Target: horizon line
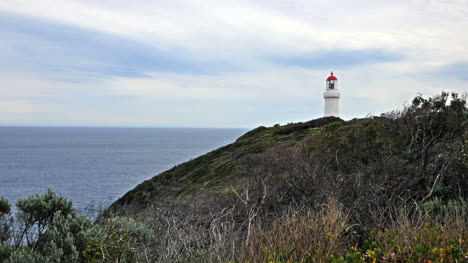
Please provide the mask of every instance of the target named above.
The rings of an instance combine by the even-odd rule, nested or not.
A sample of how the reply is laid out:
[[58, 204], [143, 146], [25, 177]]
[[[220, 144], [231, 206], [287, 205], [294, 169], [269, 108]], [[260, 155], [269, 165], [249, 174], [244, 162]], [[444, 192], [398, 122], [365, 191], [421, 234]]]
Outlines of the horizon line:
[[51, 125], [43, 124], [45, 125], [37, 124], [0, 124], [0, 128], [151, 128], [174, 129], [254, 129], [251, 127], [233, 127], [199, 126], [168, 126], [146, 125], [148, 126], [142, 125], [101, 125]]

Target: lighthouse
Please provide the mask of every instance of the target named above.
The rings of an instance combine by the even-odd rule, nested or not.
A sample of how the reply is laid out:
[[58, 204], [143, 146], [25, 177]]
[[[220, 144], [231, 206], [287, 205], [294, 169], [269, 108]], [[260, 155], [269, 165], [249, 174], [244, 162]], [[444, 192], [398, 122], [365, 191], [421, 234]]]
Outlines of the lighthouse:
[[324, 92], [324, 98], [325, 102], [324, 109], [324, 117], [332, 116], [339, 117], [339, 103], [340, 93], [338, 89], [338, 87], [337, 78], [333, 75], [332, 71], [331, 74], [326, 80], [326, 88]]

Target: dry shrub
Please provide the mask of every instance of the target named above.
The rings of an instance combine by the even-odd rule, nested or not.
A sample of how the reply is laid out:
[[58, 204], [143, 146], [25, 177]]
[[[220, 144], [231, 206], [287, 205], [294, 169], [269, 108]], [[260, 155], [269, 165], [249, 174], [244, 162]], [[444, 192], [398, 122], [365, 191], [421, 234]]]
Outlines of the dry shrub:
[[244, 240], [244, 224], [233, 218], [233, 208], [207, 210], [206, 207], [197, 205], [193, 207], [187, 206], [183, 204], [174, 204], [171, 209], [167, 210], [157, 209], [148, 210], [142, 217], [146, 223], [151, 226], [158, 238], [157, 244], [152, 249], [152, 254], [156, 262], [225, 262], [234, 257], [237, 244], [241, 244]]
[[306, 209], [298, 211], [297, 209], [289, 209], [283, 216], [275, 218], [272, 222], [264, 221], [258, 222], [254, 225], [251, 238], [238, 254], [240, 262], [268, 262], [272, 261], [277, 262], [326, 262], [331, 254], [344, 254], [346, 249], [350, 243], [350, 231], [351, 227], [348, 224], [348, 215], [343, 209], [341, 205], [334, 200], [330, 200], [317, 211]]
[[422, 212], [415, 216], [409, 216], [406, 210], [400, 210], [396, 218], [391, 225], [379, 232], [371, 232], [369, 238], [380, 251], [380, 258], [387, 258], [392, 260], [405, 262], [436, 261], [442, 262], [446, 261], [453, 262], [459, 262], [460, 259], [464, 260], [468, 260], [468, 247], [466, 242], [468, 238], [468, 226], [466, 206], [460, 205], [451, 212], [443, 216]]
[[156, 209], [142, 216], [156, 234], [158, 241], [146, 250], [144, 254], [155, 262], [196, 262], [219, 263], [234, 262], [238, 263], [267, 262], [281, 263], [294, 262], [368, 263], [373, 262], [462, 262], [468, 258], [466, 241], [468, 236], [466, 203], [453, 205], [443, 214], [426, 210], [420, 207], [410, 206], [388, 208], [384, 210], [373, 210], [377, 215], [389, 214], [385, 224], [373, 225], [370, 232], [363, 233], [353, 232], [363, 227], [351, 224], [351, 211], [334, 199], [328, 199], [325, 204], [320, 205], [315, 209], [305, 205], [285, 207], [283, 212], [266, 216], [262, 214], [254, 219], [248, 235], [248, 218], [240, 219], [238, 213], [241, 207], [233, 206], [229, 208], [209, 210], [202, 206], [191, 207], [179, 206], [167, 211]]

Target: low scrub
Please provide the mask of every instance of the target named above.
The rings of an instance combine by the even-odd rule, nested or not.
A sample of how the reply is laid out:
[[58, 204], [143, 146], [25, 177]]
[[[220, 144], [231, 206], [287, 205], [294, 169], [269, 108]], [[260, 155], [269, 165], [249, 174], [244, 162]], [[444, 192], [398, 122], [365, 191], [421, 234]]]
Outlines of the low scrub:
[[257, 129], [243, 136], [236, 142], [173, 168], [143, 183], [116, 202], [96, 223], [78, 213], [69, 200], [50, 191], [42, 195], [36, 195], [16, 202], [18, 214], [12, 216], [10, 204], [4, 198], [0, 198], [0, 262], [174, 262], [243, 263], [266, 262], [277, 263], [308, 262], [351, 263], [404, 262], [415, 263], [468, 262], [467, 232], [468, 162], [468, 117], [465, 98], [443, 93], [429, 100], [418, 95], [407, 108], [375, 117], [345, 121], [329, 118], [303, 123]]
[[0, 262], [11, 263], [85, 262], [153, 262], [146, 251], [155, 238], [151, 230], [141, 223], [129, 218], [119, 217], [106, 220], [98, 224], [93, 224], [90, 219], [79, 214], [73, 207], [71, 201], [49, 190], [49, 191], [41, 195], [34, 195], [27, 198], [18, 200], [16, 205], [18, 211], [15, 216], [11, 214], [11, 207], [7, 199], [1, 198], [0, 223]]

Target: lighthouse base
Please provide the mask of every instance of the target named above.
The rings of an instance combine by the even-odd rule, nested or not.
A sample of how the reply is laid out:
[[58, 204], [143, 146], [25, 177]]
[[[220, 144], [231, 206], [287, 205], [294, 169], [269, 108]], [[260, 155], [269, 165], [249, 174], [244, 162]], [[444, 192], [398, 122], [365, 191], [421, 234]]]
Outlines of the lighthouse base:
[[325, 104], [324, 113], [324, 117], [335, 116], [335, 117], [339, 117], [339, 98], [333, 97], [335, 98], [325, 98]]

